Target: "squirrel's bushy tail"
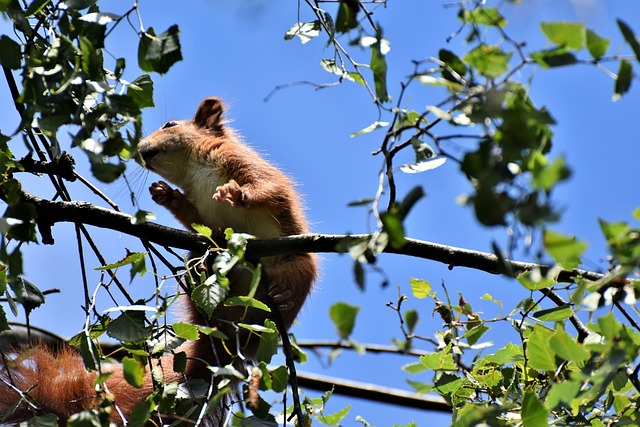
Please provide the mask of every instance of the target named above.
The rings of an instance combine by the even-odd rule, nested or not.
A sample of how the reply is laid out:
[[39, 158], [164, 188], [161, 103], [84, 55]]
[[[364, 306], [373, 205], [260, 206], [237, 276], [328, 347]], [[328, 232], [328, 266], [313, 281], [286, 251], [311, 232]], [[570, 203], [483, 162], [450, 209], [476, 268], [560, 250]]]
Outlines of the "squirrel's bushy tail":
[[[96, 374], [87, 371], [81, 358], [77, 351], [65, 346], [54, 348], [42, 345], [4, 355], [0, 368], [0, 422], [13, 424], [29, 420], [35, 415], [50, 413], [57, 415], [60, 425], [65, 425], [70, 416], [94, 405], [98, 400], [94, 381]], [[148, 377], [142, 388], [134, 388], [125, 381], [119, 368], [114, 370], [112, 375], [107, 382], [108, 391], [113, 395], [118, 409], [127, 418], [135, 404], [144, 399], [152, 393], [152, 385]], [[123, 422], [115, 410], [111, 419], [118, 424]]]

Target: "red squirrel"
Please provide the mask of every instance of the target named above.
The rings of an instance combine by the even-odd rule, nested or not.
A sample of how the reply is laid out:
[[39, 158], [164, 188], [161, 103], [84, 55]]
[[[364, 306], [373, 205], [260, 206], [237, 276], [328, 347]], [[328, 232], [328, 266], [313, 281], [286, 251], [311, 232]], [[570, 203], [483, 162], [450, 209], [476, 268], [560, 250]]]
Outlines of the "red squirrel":
[[[290, 179], [242, 142], [233, 130], [224, 124], [222, 100], [211, 97], [203, 100], [192, 120], [170, 121], [139, 143], [138, 150], [145, 167], [181, 189], [173, 189], [165, 181], [154, 182], [150, 188], [152, 199], [158, 204], [165, 207], [189, 230], [193, 224], [203, 224], [215, 231], [227, 228], [264, 238], [308, 233], [308, 227], [298, 195]], [[57, 415], [61, 426], [73, 414], [96, 405], [95, 373], [87, 371], [78, 353], [69, 346], [54, 350], [43, 345], [15, 353], [16, 358], [0, 364], [0, 422], [13, 423], [25, 421], [38, 414], [52, 413]], [[268, 278], [266, 289], [255, 293], [258, 299], [272, 298], [276, 302], [286, 327], [290, 327], [309, 293], [317, 274], [316, 258], [310, 254], [281, 255], [261, 259]], [[160, 359], [164, 374], [164, 382], [180, 382], [197, 378], [212, 379], [208, 365], [223, 365], [233, 362], [234, 358], [220, 342], [205, 337], [195, 341], [190, 341], [177, 350], [184, 350], [188, 358], [185, 374], [174, 373], [172, 369], [172, 354]], [[121, 426], [128, 419], [135, 404], [144, 400], [153, 392], [154, 387], [148, 373], [142, 388], [134, 388], [125, 381], [120, 367], [105, 367], [113, 372], [105, 387], [112, 396], [115, 410], [111, 410], [111, 421]], [[194, 323], [216, 326], [228, 335], [233, 334], [228, 321], [239, 321], [243, 310], [227, 307], [217, 308], [210, 320], [201, 314], [192, 301], [182, 304], [183, 317]], [[267, 314], [254, 314], [250, 320], [258, 324]], [[247, 350], [249, 357], [254, 349]]]

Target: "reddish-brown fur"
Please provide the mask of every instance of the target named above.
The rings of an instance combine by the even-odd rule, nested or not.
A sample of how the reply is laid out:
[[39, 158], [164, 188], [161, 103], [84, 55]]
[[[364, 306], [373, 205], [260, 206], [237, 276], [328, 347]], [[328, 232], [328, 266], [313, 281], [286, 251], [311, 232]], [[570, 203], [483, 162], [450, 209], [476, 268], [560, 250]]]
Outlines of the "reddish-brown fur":
[[[165, 179], [180, 187], [182, 191], [173, 188], [163, 181], [153, 183], [150, 189], [153, 200], [166, 208], [188, 229], [195, 223], [206, 225], [215, 230], [227, 228], [264, 238], [307, 233], [308, 227], [294, 185], [285, 175], [240, 141], [233, 131], [224, 125], [222, 102], [216, 98], [206, 98], [199, 107], [193, 120], [168, 123], [139, 144], [139, 151], [147, 168], [155, 171]], [[29, 393], [28, 400], [41, 409], [38, 413], [52, 412], [58, 415], [62, 423], [72, 414], [91, 406], [96, 400], [96, 393], [92, 384], [95, 374], [87, 372], [79, 355], [67, 347], [56, 351], [41, 345], [21, 353], [16, 361], [0, 367], [0, 379], [24, 391], [35, 386]], [[259, 290], [255, 297], [262, 299], [271, 297], [278, 305], [286, 326], [291, 325], [309, 293], [316, 277], [317, 267], [315, 257], [308, 253], [264, 258], [262, 262], [269, 277], [268, 290]], [[221, 344], [206, 337], [183, 346], [189, 357], [186, 378], [202, 377], [209, 379], [210, 374], [205, 365], [227, 364], [234, 361]], [[106, 385], [121, 412], [128, 418], [134, 405], [148, 396], [153, 389], [149, 375], [142, 389], [135, 389], [126, 383], [120, 370], [116, 368]], [[225, 307], [216, 310], [211, 319], [206, 319], [189, 299], [184, 306], [186, 319], [195, 323], [215, 325], [229, 334], [233, 333], [229, 325], [216, 319], [239, 320], [242, 310]], [[0, 381], [0, 418], [18, 400], [18, 393]], [[35, 413], [23, 403], [5, 422], [17, 422], [27, 419]], [[181, 381], [181, 376], [171, 371], [171, 355], [162, 358], [166, 382]], [[232, 293], [242, 293], [243, 289], [234, 289], [234, 282], [242, 282], [242, 271], [232, 276]], [[250, 321], [259, 323], [266, 315], [257, 312], [250, 314]], [[122, 420], [113, 412], [112, 421], [122, 425]], [[245, 352], [251, 354], [251, 345]]]

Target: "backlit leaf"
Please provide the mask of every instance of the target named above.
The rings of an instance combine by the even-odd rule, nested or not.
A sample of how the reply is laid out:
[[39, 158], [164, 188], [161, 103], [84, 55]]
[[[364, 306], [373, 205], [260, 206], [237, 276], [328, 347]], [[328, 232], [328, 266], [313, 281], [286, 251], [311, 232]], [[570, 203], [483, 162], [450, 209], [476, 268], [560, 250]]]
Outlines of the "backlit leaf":
[[349, 338], [354, 328], [357, 314], [360, 309], [360, 307], [350, 305], [343, 302], [337, 302], [330, 307], [329, 314], [335, 326], [337, 327], [340, 338], [345, 340]]
[[581, 49], [585, 43], [585, 29], [584, 24], [573, 22], [546, 22], [541, 24], [541, 29], [550, 41], [560, 46], [565, 46], [572, 49], [577, 50]]
[[487, 45], [483, 44], [466, 54], [463, 59], [467, 63], [473, 67], [483, 75], [489, 78], [496, 78], [505, 72], [508, 68], [508, 65], [512, 52], [506, 53], [497, 45]]
[[593, 30], [587, 28], [586, 33], [586, 45], [589, 52], [595, 60], [599, 60], [606, 52], [610, 43], [609, 39], [598, 36]]

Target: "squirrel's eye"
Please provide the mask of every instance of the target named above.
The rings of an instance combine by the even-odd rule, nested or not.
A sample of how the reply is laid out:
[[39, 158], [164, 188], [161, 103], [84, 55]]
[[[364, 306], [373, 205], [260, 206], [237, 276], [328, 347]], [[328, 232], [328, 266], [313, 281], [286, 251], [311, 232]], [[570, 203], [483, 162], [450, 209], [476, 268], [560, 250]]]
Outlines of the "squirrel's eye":
[[173, 127], [178, 125], [179, 124], [173, 121], [169, 121], [163, 125], [162, 129], [165, 129]]

